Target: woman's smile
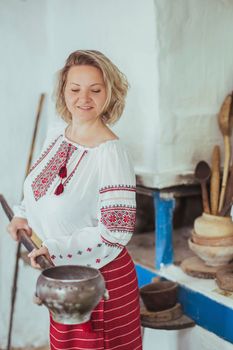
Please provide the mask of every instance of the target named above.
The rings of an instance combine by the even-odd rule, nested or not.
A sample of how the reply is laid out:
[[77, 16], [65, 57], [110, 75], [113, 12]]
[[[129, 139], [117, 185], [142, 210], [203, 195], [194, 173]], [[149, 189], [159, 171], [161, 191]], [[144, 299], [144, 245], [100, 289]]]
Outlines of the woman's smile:
[[80, 120], [78, 119], [88, 118], [88, 121], [92, 119], [94, 120], [102, 114], [103, 110], [106, 100], [107, 96], [106, 89], [102, 73], [98, 68], [92, 66], [84, 65], [79, 66], [75, 66], [71, 67], [68, 73], [67, 77], [67, 81], [64, 94], [65, 98], [66, 105], [72, 116], [73, 120]]
[[94, 107], [88, 106], [78, 106], [79, 109], [85, 110], [89, 110], [93, 108]]

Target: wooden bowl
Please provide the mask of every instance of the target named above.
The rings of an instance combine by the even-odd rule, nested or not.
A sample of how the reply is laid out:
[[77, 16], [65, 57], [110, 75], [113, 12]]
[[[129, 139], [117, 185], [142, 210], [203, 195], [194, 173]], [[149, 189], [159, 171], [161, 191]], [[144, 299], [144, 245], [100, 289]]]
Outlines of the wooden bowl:
[[192, 241], [197, 244], [201, 245], [210, 246], [226, 246], [233, 245], [233, 235], [229, 236], [213, 237], [209, 237], [198, 235], [194, 232], [196, 231], [192, 231]]
[[214, 246], [200, 245], [195, 243], [190, 239], [189, 238], [188, 243], [189, 247], [198, 257], [204, 261], [206, 265], [211, 266], [219, 266], [228, 264], [233, 258], [233, 245], [223, 246]]
[[174, 282], [170, 281], [159, 281], [157, 282], [148, 284], [140, 288], [140, 295], [148, 311], [160, 311], [168, 309], [173, 307], [177, 302], [177, 296], [178, 284]]

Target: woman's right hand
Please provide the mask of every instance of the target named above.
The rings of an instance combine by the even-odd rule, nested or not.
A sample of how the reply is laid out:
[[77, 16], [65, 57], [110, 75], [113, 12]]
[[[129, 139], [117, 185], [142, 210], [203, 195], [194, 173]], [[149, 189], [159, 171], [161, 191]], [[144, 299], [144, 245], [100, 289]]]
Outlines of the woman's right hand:
[[29, 237], [32, 235], [32, 229], [29, 227], [28, 222], [26, 219], [17, 217], [14, 217], [11, 221], [9, 225], [7, 226], [7, 230], [13, 239], [17, 241], [19, 240], [18, 231], [18, 230], [23, 229]]

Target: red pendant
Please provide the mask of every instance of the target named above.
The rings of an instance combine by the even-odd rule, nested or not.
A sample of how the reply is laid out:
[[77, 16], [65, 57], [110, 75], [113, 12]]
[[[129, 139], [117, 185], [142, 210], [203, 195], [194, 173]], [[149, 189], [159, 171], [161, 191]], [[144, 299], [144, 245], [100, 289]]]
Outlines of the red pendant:
[[54, 193], [55, 195], [59, 195], [64, 191], [64, 187], [62, 183], [60, 183], [57, 187]]
[[59, 174], [60, 178], [64, 178], [67, 177], [67, 170], [66, 166], [62, 166], [59, 171]]

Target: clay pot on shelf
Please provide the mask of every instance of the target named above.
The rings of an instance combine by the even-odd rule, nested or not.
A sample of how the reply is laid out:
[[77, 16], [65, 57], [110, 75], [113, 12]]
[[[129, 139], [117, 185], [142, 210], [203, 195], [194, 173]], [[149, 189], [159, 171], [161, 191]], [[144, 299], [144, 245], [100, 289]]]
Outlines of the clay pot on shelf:
[[194, 230], [192, 233], [192, 239], [193, 243], [195, 243], [199, 245], [210, 246], [233, 246], [233, 235], [229, 236], [212, 237], [208, 237], [199, 235], [197, 235]]
[[194, 222], [194, 230], [196, 234], [205, 237], [224, 237], [233, 235], [233, 223], [231, 217], [227, 217], [217, 216], [205, 213], [203, 213], [202, 216], [198, 217]]
[[168, 309], [173, 307], [177, 302], [177, 296], [178, 284], [174, 282], [170, 281], [159, 281], [157, 282], [148, 284], [140, 288], [140, 295], [147, 309], [147, 310], [157, 312], [155, 311], [160, 311]]
[[233, 245], [223, 246], [216, 246], [202, 245], [194, 243], [190, 238], [188, 241], [189, 247], [198, 257], [204, 261], [206, 265], [211, 266], [220, 266], [228, 264], [233, 258]]

